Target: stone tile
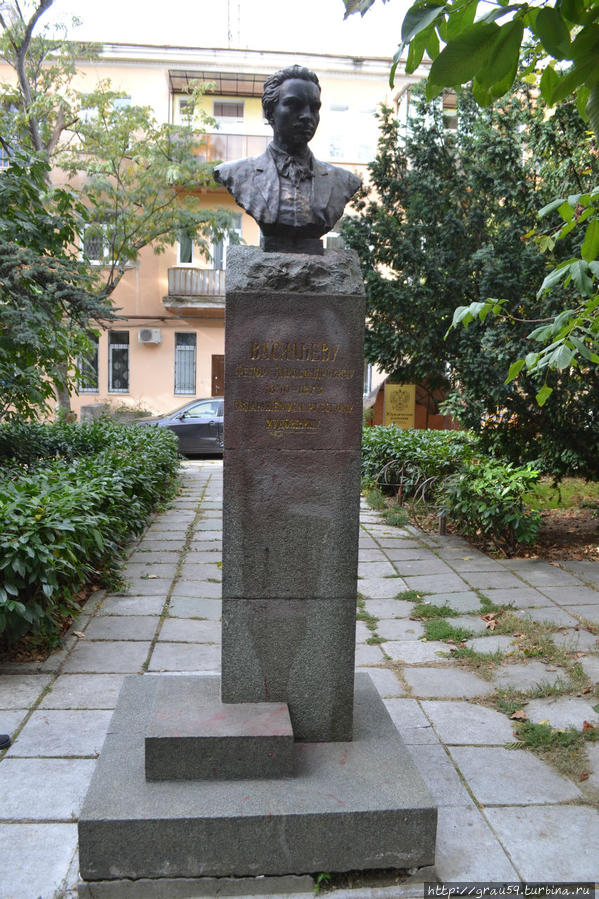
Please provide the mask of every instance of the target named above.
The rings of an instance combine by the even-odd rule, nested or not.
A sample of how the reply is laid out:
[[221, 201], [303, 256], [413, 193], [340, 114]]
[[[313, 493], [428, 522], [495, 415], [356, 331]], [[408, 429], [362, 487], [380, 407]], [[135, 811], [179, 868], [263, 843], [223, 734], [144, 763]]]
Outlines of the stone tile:
[[200, 537], [194, 538], [190, 541], [189, 548], [190, 553], [198, 551], [215, 552], [222, 553], [222, 540], [214, 535], [211, 538], [211, 535], [207, 533], [203, 533]]
[[366, 626], [365, 622], [358, 620], [356, 623], [356, 643], [366, 643], [369, 638], [373, 636], [373, 632]]
[[534, 588], [523, 586], [516, 589], [512, 588], [504, 589], [487, 589], [481, 588], [483, 593], [494, 603], [500, 605], [511, 605], [517, 609], [522, 609], [534, 607], [554, 607], [553, 603], [547, 601], [548, 598], [542, 593]]
[[405, 695], [405, 690], [392, 670], [385, 668], [368, 667], [370, 668], [358, 668], [359, 671], [366, 671], [375, 685], [381, 697], [395, 697]]
[[373, 549], [365, 548], [359, 550], [359, 563], [374, 562], [387, 562], [387, 555], [380, 549]]
[[439, 880], [446, 882], [516, 882], [520, 879], [510, 862], [503, 848], [493, 833], [480, 811], [474, 807], [464, 808], [440, 807], [438, 814], [438, 821], [435, 866], [435, 870]]
[[382, 577], [393, 577], [398, 574], [392, 564], [386, 560], [380, 561], [360, 561], [358, 567], [358, 578], [370, 579]]
[[453, 573], [445, 574], [408, 577], [404, 578], [409, 589], [414, 589], [420, 592], [437, 594], [438, 593], [445, 593], [462, 592], [466, 589], [466, 585], [461, 577]]
[[582, 605], [599, 605], [599, 590], [583, 586], [579, 586], [574, 588], [554, 587], [542, 587], [542, 593], [554, 602], [561, 606]]
[[222, 581], [222, 567], [218, 566], [216, 558], [213, 562], [199, 562], [196, 564], [188, 555], [186, 560], [183, 564], [180, 571], [180, 580], [185, 581]]
[[158, 625], [161, 620], [159, 616], [135, 615], [131, 616], [123, 615], [117, 615], [113, 616], [103, 615], [92, 620], [85, 630], [85, 638], [91, 640], [107, 640], [148, 641], [153, 639]]
[[219, 518], [215, 519], [211, 518], [207, 518], [199, 521], [196, 526], [194, 532], [196, 536], [201, 533], [210, 532], [216, 532], [220, 536], [222, 536], [222, 520]]
[[222, 554], [220, 549], [194, 549], [192, 546], [186, 556], [186, 561], [193, 564], [206, 562], [207, 563], [216, 565], [218, 567], [220, 562], [222, 565]]
[[435, 802], [440, 806], [450, 806], [457, 807], [472, 806], [472, 800], [444, 748], [440, 745], [413, 744], [408, 746], [408, 750]]
[[[141, 553], [137, 552], [127, 563], [125, 573], [127, 578], [144, 579], [144, 574], [150, 579], [161, 578], [169, 580], [173, 578], [177, 570], [178, 562], [178, 555], [170, 563], [155, 561], [152, 557], [156, 555], [163, 556], [166, 554]], [[144, 556], [148, 558], [144, 562]]]
[[355, 660], [355, 664], [360, 666], [373, 665], [379, 665], [383, 663], [385, 659], [383, 654], [383, 650], [380, 645], [370, 645], [361, 643], [361, 644], [356, 645]]
[[359, 548], [362, 549], [367, 548], [378, 549], [378, 545], [365, 531], [361, 530], [359, 536]]
[[585, 750], [589, 764], [588, 769], [590, 775], [586, 783], [590, 787], [599, 792], [599, 744], [595, 743], [586, 743]]
[[172, 578], [148, 578], [128, 577], [126, 572], [125, 578], [127, 585], [126, 595], [147, 597], [154, 596], [162, 596], [168, 593], [171, 586]]
[[496, 589], [522, 588], [524, 586], [522, 580], [511, 572], [505, 571], [476, 571], [464, 572], [463, 577], [471, 586], [480, 589], [486, 593], [487, 590]]
[[153, 652], [150, 660], [149, 671], [200, 671], [204, 672], [211, 671], [219, 671], [221, 662], [221, 645], [204, 644], [158, 643]]
[[474, 615], [462, 615], [448, 619], [448, 623], [457, 628], [463, 628], [470, 631], [475, 634], [482, 634], [487, 632], [486, 622], [481, 617]]
[[87, 643], [81, 640], [75, 647], [65, 664], [63, 669], [63, 673], [138, 673], [146, 659], [150, 646], [149, 642], [102, 641]]
[[169, 551], [175, 553], [182, 551], [183, 544], [182, 535], [175, 535], [172, 540], [161, 536], [153, 536], [146, 535], [139, 544], [139, 548], [153, 552], [165, 552]]
[[577, 730], [581, 730], [585, 721], [594, 724], [599, 723], [599, 714], [593, 710], [593, 703], [583, 698], [568, 696], [554, 698], [534, 699], [529, 701], [526, 706], [526, 712], [532, 722], [537, 723], [547, 720], [552, 727], [559, 729], [573, 727]]
[[400, 618], [409, 617], [415, 605], [411, 602], [393, 599], [370, 600], [366, 599], [364, 607], [365, 611], [369, 614], [373, 615], [380, 619], [387, 618]]
[[169, 612], [171, 616], [183, 618], [193, 618], [217, 620], [221, 618], [222, 610], [222, 600], [218, 599], [199, 599], [188, 597], [174, 597], [171, 601], [169, 608]]
[[406, 589], [406, 584], [400, 577], [386, 578], [366, 578], [358, 581], [358, 592], [364, 597], [374, 599], [387, 599], [395, 597], [398, 593]]
[[0, 887], [0, 898], [5, 899], [26, 899], [51, 897], [63, 895], [62, 886], [77, 848], [77, 825], [73, 823], [0, 823], [0, 843], [2, 847], [2, 881]]
[[486, 653], [494, 653], [498, 651], [508, 654], [514, 654], [519, 652], [516, 639], [512, 636], [489, 634], [488, 636], [476, 637], [466, 641], [466, 646], [477, 652]]
[[599, 586], [599, 565], [595, 561], [575, 560], [569, 560], [562, 563], [563, 567], [573, 574], [578, 578], [585, 583]]
[[561, 586], [576, 585], [580, 582], [568, 572], [549, 562], [539, 559], [519, 558], [507, 560], [503, 563], [506, 568], [515, 572], [524, 580], [532, 586]]
[[390, 698], [385, 700], [385, 705], [403, 741], [408, 745], [421, 745], [425, 744], [438, 745], [438, 740], [429, 721], [424, 714], [418, 702], [414, 699]]
[[594, 655], [587, 655], [585, 658], [581, 659], [581, 664], [584, 671], [594, 682], [599, 682], [599, 655], [592, 654]]
[[456, 556], [455, 555], [447, 556], [448, 562], [455, 571], [461, 574], [467, 572], [496, 572], [504, 570], [501, 563], [483, 554]]
[[448, 564], [431, 553], [430, 552], [429, 558], [417, 560], [408, 560], [400, 562], [396, 562], [396, 566], [402, 577], [407, 577], [437, 575], [450, 575], [454, 573]]
[[29, 720], [8, 752], [7, 757], [24, 756], [41, 757], [64, 756], [85, 756], [98, 755], [102, 747], [112, 714], [109, 710], [44, 710], [33, 711]]
[[419, 543], [408, 541], [402, 541], [402, 545], [395, 547], [389, 547], [384, 550], [385, 554], [392, 562], [397, 563], [413, 560], [414, 561], [422, 561], [431, 558], [431, 551]]
[[[402, 550], [415, 541], [408, 539], [407, 532], [404, 531], [402, 536], [402, 532], [396, 537], [377, 536], [378, 545], [387, 551]], [[420, 547], [424, 544], [419, 543]]]
[[28, 710], [24, 709], [18, 710], [2, 710], [0, 713], [0, 732], [14, 738], [15, 732], [22, 722], [28, 713]]
[[559, 646], [564, 648], [568, 651], [591, 651], [599, 649], [599, 637], [580, 626], [579, 628], [560, 628], [560, 630], [552, 635], [553, 641]]
[[440, 606], [447, 605], [454, 610], [459, 612], [480, 611], [480, 599], [476, 593], [472, 591], [463, 591], [452, 593], [437, 593], [427, 596], [427, 601], [432, 604]]
[[39, 696], [51, 680], [50, 675], [22, 674], [0, 674], [0, 709], [27, 709], [36, 702]]
[[451, 747], [450, 753], [478, 802], [484, 805], [521, 805], [566, 802], [581, 797], [580, 791], [573, 783], [556, 772], [545, 763], [526, 750], [509, 750], [504, 748], [468, 747]]
[[407, 668], [403, 673], [406, 681], [416, 696], [426, 698], [469, 698], [485, 695], [493, 691], [493, 687], [486, 681], [471, 672], [456, 668]]
[[425, 713], [431, 721], [440, 739], [447, 744], [482, 745], [500, 745], [513, 740], [513, 728], [508, 718], [497, 711], [474, 703], [448, 700], [444, 701], [422, 701], [421, 705]]
[[422, 623], [408, 619], [381, 619], [377, 626], [377, 634], [387, 640], [414, 640], [418, 639], [424, 635], [424, 627]]
[[569, 625], [574, 626], [578, 624], [577, 619], [570, 615], [565, 611], [555, 606], [545, 606], [541, 608], [530, 608], [523, 610], [518, 613], [524, 617], [542, 623], [547, 623], [560, 626], [563, 625]]
[[118, 596], [111, 596], [104, 599], [98, 611], [98, 615], [139, 615], [143, 616], [160, 614], [166, 601], [166, 593], [164, 596], [148, 597], [136, 597], [130, 598]]
[[160, 633], [159, 642], [183, 642], [216, 643], [221, 643], [221, 625], [219, 621], [176, 618], [166, 618], [164, 622]]
[[590, 808], [562, 805], [543, 807], [486, 809], [484, 813], [515, 865], [522, 879], [529, 882], [574, 882], [595, 881], [597, 877], [597, 847], [599, 843], [599, 812]]
[[201, 599], [220, 599], [222, 595], [222, 584], [208, 581], [190, 580], [184, 580], [182, 579], [177, 581], [173, 589], [172, 598], [176, 598], [187, 597]]
[[448, 663], [451, 659], [443, 657], [442, 653], [449, 654], [449, 646], [445, 643], [437, 641], [402, 640], [400, 641], [388, 641], [383, 644], [385, 653], [394, 661], [400, 661], [409, 664], [418, 664], [428, 662]]
[[0, 765], [0, 819], [7, 821], [28, 819], [39, 820], [71, 821], [77, 818], [96, 764], [95, 759], [69, 759], [5, 758]]
[[150, 567], [166, 565], [175, 568], [178, 562], [179, 556], [179, 552], [169, 545], [167, 549], [163, 550], [150, 550], [145, 548], [142, 543], [137, 546], [127, 562], [127, 566], [132, 565], [148, 566]]
[[568, 605], [568, 611], [595, 624], [599, 624], [599, 605]]
[[563, 668], [556, 668], [539, 661], [532, 661], [527, 663], [508, 664], [496, 669], [493, 674], [495, 687], [511, 687], [518, 690], [528, 690], [537, 688], [540, 684], [553, 684], [560, 679], [567, 680], [567, 674]]
[[65, 674], [59, 676], [52, 684], [51, 688], [42, 701], [39, 708], [44, 709], [114, 709], [125, 675], [97, 674]]

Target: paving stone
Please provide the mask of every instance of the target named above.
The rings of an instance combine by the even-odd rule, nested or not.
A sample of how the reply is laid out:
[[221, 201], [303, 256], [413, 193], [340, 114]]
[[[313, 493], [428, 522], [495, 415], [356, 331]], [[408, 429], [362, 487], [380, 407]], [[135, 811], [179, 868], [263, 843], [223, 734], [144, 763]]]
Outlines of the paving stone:
[[50, 689], [40, 704], [39, 709], [114, 709], [122, 684], [124, 675], [96, 674], [65, 674], [59, 676], [52, 684]]
[[594, 809], [574, 806], [558, 805], [541, 807], [486, 809], [484, 813], [515, 865], [522, 879], [528, 882], [594, 882], [597, 878], [597, 847], [599, 843], [599, 813]]
[[582, 581], [586, 583], [599, 585], [599, 565], [595, 561], [575, 560], [567, 560], [562, 563], [563, 567], [573, 574]]
[[146, 659], [150, 646], [149, 642], [104, 641], [90, 642], [80, 641], [76, 646], [64, 665], [63, 672], [94, 673], [134, 673], [140, 671], [142, 666]]
[[406, 577], [405, 580], [409, 589], [414, 589], [420, 592], [437, 594], [442, 593], [463, 592], [467, 586], [461, 577], [453, 573], [446, 574]]
[[513, 636], [489, 634], [488, 636], [472, 638], [466, 641], [466, 646], [477, 652], [486, 653], [494, 653], [498, 651], [508, 654], [514, 654], [519, 652], [516, 639]]
[[48, 675], [24, 674], [0, 674], [0, 709], [27, 709], [36, 702], [39, 696], [49, 683], [52, 678]]
[[102, 747], [112, 714], [110, 710], [51, 710], [45, 709], [34, 711], [27, 723], [7, 753], [7, 757], [24, 756], [44, 757], [61, 756], [85, 756], [98, 755]]
[[383, 663], [385, 659], [383, 654], [383, 650], [380, 645], [370, 645], [361, 643], [361, 644], [356, 645], [355, 658], [355, 664], [360, 666], [371, 665], [378, 665]]
[[[408, 539], [407, 531], [406, 531], [395, 537], [383, 537], [377, 536], [377, 544], [386, 551], [401, 550], [414, 541]], [[419, 546], [423, 546], [421, 542]]]
[[500, 571], [504, 570], [501, 563], [483, 554], [457, 556], [453, 555], [447, 556], [448, 562], [455, 571], [461, 574], [465, 572], [477, 572]]
[[222, 584], [208, 581], [186, 580], [177, 580], [172, 592], [172, 598], [189, 597], [200, 599], [220, 599], [222, 595]]
[[412, 612], [415, 603], [402, 600], [390, 599], [372, 600], [366, 599], [364, 609], [367, 613], [380, 619], [387, 618], [407, 618]]
[[425, 713], [431, 721], [440, 739], [446, 744], [483, 745], [500, 745], [513, 740], [513, 728], [507, 717], [494, 709], [468, 702], [447, 700], [443, 701], [422, 701], [421, 705]]
[[176, 618], [166, 618], [164, 622], [160, 633], [159, 642], [182, 642], [221, 643], [221, 627], [220, 622], [213, 620], [203, 620]]
[[448, 623], [457, 628], [463, 628], [470, 631], [475, 634], [481, 634], [487, 632], [486, 622], [479, 616], [473, 615], [462, 615], [447, 619]]
[[222, 539], [215, 537], [217, 536], [210, 537], [210, 534], [204, 533], [201, 537], [195, 538], [190, 541], [189, 548], [189, 552], [199, 551], [222, 552]]
[[0, 899], [31, 899], [36, 896], [42, 899], [62, 895], [63, 882], [77, 848], [77, 825], [73, 823], [0, 823], [0, 843], [2, 847], [2, 880], [0, 886]]
[[178, 562], [179, 554], [175, 549], [159, 550], [146, 550], [141, 543], [135, 550], [127, 562], [127, 566], [134, 565], [140, 565], [152, 567], [166, 565], [175, 569]]
[[22, 709], [18, 710], [2, 710], [0, 713], [0, 732], [8, 735], [14, 738], [15, 731], [21, 724], [28, 713], [27, 709]]
[[521, 586], [518, 590], [513, 588], [505, 589], [491, 589], [482, 591], [488, 598], [492, 602], [499, 605], [510, 605], [517, 609], [524, 609], [534, 607], [547, 607], [554, 608], [554, 605], [544, 594], [532, 587]]
[[358, 555], [359, 563], [374, 562], [384, 562], [388, 561], [385, 552], [379, 549], [370, 549], [366, 548], [360, 550]]
[[595, 624], [599, 624], [599, 605], [568, 605], [568, 611]]
[[584, 672], [595, 682], [599, 682], [599, 655], [589, 654], [580, 660]]
[[407, 748], [435, 802], [440, 806], [450, 806], [457, 807], [472, 806], [472, 800], [443, 746], [435, 745], [411, 744]]
[[579, 581], [568, 572], [547, 561], [536, 559], [522, 558], [520, 559], [512, 559], [503, 563], [505, 567], [515, 572], [528, 583], [533, 586], [559, 586], [578, 585]]
[[400, 547], [385, 548], [385, 555], [393, 562], [401, 562], [413, 560], [415, 561], [420, 560], [420, 561], [429, 559], [431, 555], [431, 551], [418, 543], [407, 541], [403, 541]]
[[537, 688], [540, 684], [554, 684], [559, 680], [567, 680], [567, 674], [563, 668], [556, 668], [539, 661], [533, 661], [526, 663], [506, 664], [492, 672], [495, 687], [511, 687], [518, 690], [528, 690]]
[[399, 573], [404, 577], [442, 575], [451, 575], [454, 573], [451, 567], [447, 563], [430, 553], [429, 558], [417, 560], [409, 560], [395, 563]]
[[188, 556], [186, 561], [181, 567], [179, 576], [181, 581], [203, 581], [218, 582], [222, 581], [222, 568], [217, 563], [218, 559], [213, 562], [200, 562], [196, 563]]
[[574, 626], [578, 624], [577, 619], [570, 615], [565, 611], [555, 606], [546, 606], [542, 608], [530, 608], [517, 612], [523, 617], [542, 623], [548, 623], [559, 626], [566, 625], [570, 625]]
[[448, 663], [450, 659], [444, 657], [441, 653], [449, 654], [449, 646], [445, 643], [437, 641], [402, 640], [400, 641], [388, 641], [383, 644], [385, 653], [394, 661], [401, 661], [408, 664], [416, 664], [428, 662]]
[[[138, 561], [132, 557], [127, 563], [125, 573], [127, 578], [144, 579], [144, 575], [151, 579], [160, 578], [171, 580], [175, 575], [178, 565], [178, 556], [172, 561], [168, 563], [153, 561], [145, 561], [139, 557], [145, 555], [136, 553]], [[153, 556], [154, 554], [148, 553], [147, 556]]]
[[555, 644], [571, 652], [580, 651], [591, 651], [599, 648], [599, 638], [596, 634], [592, 634], [587, 630], [581, 627], [576, 628], [564, 628], [553, 634], [552, 638]]
[[464, 579], [473, 587], [480, 589], [484, 592], [495, 589], [520, 589], [525, 586], [520, 578], [508, 571], [472, 571], [463, 573]]
[[358, 668], [357, 670], [366, 671], [375, 685], [381, 697], [395, 697], [405, 695], [405, 690], [393, 671], [386, 668], [380, 668], [371, 667], [367, 668]]
[[356, 621], [356, 643], [364, 643], [373, 636], [373, 632], [366, 626], [365, 622], [361, 621]]
[[566, 696], [553, 698], [534, 699], [529, 701], [526, 706], [526, 713], [535, 724], [547, 720], [551, 726], [557, 729], [573, 727], [577, 730], [581, 730], [585, 721], [594, 724], [599, 723], [599, 714], [593, 710], [593, 702], [577, 697]]
[[423, 712], [418, 702], [414, 699], [390, 698], [385, 700], [385, 705], [402, 739], [407, 745], [438, 744], [438, 740], [429, 721]]
[[220, 670], [221, 658], [221, 645], [204, 644], [158, 643], [152, 653], [148, 671], [164, 671], [215, 672]]
[[406, 589], [406, 585], [405, 581], [398, 577], [388, 578], [379, 578], [365, 578], [358, 581], [358, 592], [364, 597], [374, 599], [390, 599]]
[[203, 519], [198, 522], [195, 527], [195, 534], [206, 532], [216, 532], [220, 535], [222, 535], [222, 522], [220, 518], [218, 519]]
[[595, 743], [586, 743], [585, 750], [588, 761], [588, 768], [590, 776], [586, 782], [586, 784], [595, 790], [599, 792], [599, 744]]
[[143, 640], [147, 641], [153, 638], [160, 620], [159, 616], [136, 615], [132, 616], [120, 615], [113, 616], [103, 615], [95, 618], [85, 629], [85, 638], [91, 640], [127, 640], [136, 641]]
[[485, 695], [493, 691], [493, 687], [486, 681], [471, 672], [456, 668], [406, 668], [402, 674], [416, 696], [426, 698], [468, 698]]
[[171, 616], [183, 618], [189, 618], [210, 619], [217, 620], [221, 618], [222, 610], [222, 601], [219, 599], [199, 599], [188, 597], [174, 597], [171, 601], [169, 608], [169, 612]]
[[217, 549], [208, 550], [204, 549], [195, 549], [191, 547], [186, 557], [186, 561], [193, 564], [206, 562], [217, 566], [222, 565], [222, 553]]
[[169, 592], [172, 582], [172, 578], [140, 578], [134, 577], [130, 579], [125, 572], [125, 578], [127, 585], [126, 595], [148, 597], [165, 595]]
[[563, 802], [580, 798], [580, 791], [571, 781], [555, 772], [551, 767], [527, 751], [492, 747], [451, 747], [450, 753], [478, 802], [484, 805], [521, 805]]
[[152, 552], [165, 552], [170, 551], [173, 553], [178, 553], [182, 550], [183, 544], [180, 535], [175, 535], [172, 541], [166, 538], [155, 536], [144, 536], [139, 545], [139, 549], [148, 550]]
[[358, 578], [371, 579], [381, 577], [394, 577], [397, 573], [392, 564], [385, 559], [380, 561], [360, 561], [358, 567]]
[[424, 635], [424, 627], [422, 623], [408, 619], [381, 619], [377, 626], [377, 634], [387, 640], [414, 640], [418, 639]]
[[426, 601], [437, 606], [442, 606], [446, 605], [458, 612], [480, 611], [480, 598], [474, 591], [463, 591], [453, 593], [435, 593], [426, 597]]
[[103, 600], [98, 612], [99, 615], [123, 615], [127, 616], [132, 615], [138, 615], [142, 616], [153, 615], [158, 615], [162, 612], [166, 598], [166, 593], [164, 596], [148, 597], [135, 597], [131, 598], [116, 596], [110, 596]]
[[510, 862], [504, 850], [479, 810], [473, 807], [464, 808], [440, 807], [438, 814], [438, 820], [435, 865], [436, 874], [440, 881], [449, 882], [491, 882], [504, 883], [517, 882], [520, 878]]
[[359, 549], [367, 548], [378, 549], [378, 544], [365, 532], [361, 529], [359, 536]]
[[78, 815], [96, 764], [95, 759], [19, 758], [5, 758], [0, 765], [0, 818], [4, 821], [29, 819], [36, 820], [72, 821]]
[[584, 586], [579, 586], [575, 588], [551, 587], [542, 587], [542, 593], [560, 606], [583, 605], [599, 605], [599, 590]]

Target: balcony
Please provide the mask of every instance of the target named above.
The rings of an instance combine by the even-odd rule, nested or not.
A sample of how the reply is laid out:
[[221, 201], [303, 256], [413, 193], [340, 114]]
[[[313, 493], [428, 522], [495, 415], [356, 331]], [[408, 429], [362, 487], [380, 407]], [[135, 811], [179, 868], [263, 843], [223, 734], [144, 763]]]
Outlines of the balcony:
[[201, 161], [212, 162], [219, 160], [227, 162], [249, 157], [259, 156], [264, 152], [271, 138], [264, 136], [217, 132], [217, 133], [205, 134], [202, 138], [197, 155]]
[[163, 298], [164, 307], [173, 313], [209, 318], [222, 318], [224, 314], [225, 300], [225, 271], [221, 269], [202, 269], [189, 266], [176, 266], [168, 269], [168, 296]]

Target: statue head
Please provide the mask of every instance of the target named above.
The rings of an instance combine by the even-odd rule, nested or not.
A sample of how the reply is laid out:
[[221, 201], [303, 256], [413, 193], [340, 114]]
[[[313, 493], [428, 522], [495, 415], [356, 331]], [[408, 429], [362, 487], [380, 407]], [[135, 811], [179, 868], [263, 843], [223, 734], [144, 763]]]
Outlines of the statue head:
[[320, 86], [316, 74], [303, 66], [295, 65], [285, 68], [275, 73], [265, 81], [262, 99], [264, 116], [272, 127], [276, 143], [291, 153], [301, 151], [313, 137], [319, 122], [320, 98]]

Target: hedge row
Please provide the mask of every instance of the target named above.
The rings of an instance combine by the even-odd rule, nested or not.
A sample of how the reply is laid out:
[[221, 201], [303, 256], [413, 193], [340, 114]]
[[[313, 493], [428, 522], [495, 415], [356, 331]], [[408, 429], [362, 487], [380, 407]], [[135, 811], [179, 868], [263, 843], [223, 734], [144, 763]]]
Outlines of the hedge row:
[[0, 426], [0, 457], [3, 461], [0, 476], [0, 641], [7, 645], [30, 631], [52, 635], [75, 606], [75, 597], [84, 585], [97, 579], [100, 571], [113, 564], [126, 540], [143, 529], [151, 512], [173, 492], [180, 460], [175, 436], [167, 430], [128, 427], [101, 420], [87, 424], [6, 424]]

